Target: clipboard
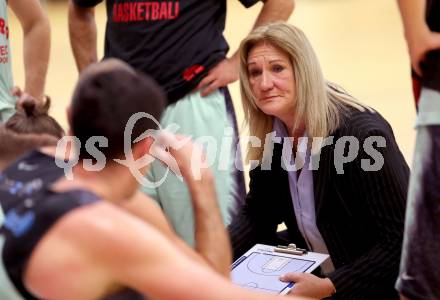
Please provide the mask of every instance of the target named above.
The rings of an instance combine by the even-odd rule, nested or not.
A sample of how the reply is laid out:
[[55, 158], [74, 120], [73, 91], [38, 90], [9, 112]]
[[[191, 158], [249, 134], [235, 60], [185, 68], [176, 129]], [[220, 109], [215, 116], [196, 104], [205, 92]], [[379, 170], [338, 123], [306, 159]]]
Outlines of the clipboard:
[[233, 263], [231, 267], [231, 277], [234, 284], [250, 289], [255, 289], [264, 292], [275, 294], [287, 294], [293, 287], [294, 283], [280, 282], [279, 277], [284, 274], [291, 272], [301, 272], [310, 273], [314, 270], [330, 256], [330, 255], [313, 252], [309, 252], [304, 249], [297, 248], [293, 243], [288, 246], [272, 246], [260, 244], [256, 244], [242, 256]]

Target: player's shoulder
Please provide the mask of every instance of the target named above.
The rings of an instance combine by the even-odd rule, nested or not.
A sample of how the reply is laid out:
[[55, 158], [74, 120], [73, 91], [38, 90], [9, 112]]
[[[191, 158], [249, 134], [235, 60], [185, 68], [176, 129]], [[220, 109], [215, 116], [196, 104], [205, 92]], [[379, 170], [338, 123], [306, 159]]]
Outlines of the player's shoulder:
[[103, 253], [109, 253], [108, 249], [111, 248], [113, 253], [120, 251], [122, 253], [128, 251], [133, 247], [133, 243], [140, 245], [145, 238], [142, 237], [147, 237], [150, 242], [157, 234], [155, 229], [144, 221], [116, 205], [105, 201], [97, 201], [97, 202], [77, 208], [66, 215], [59, 223], [54, 233], [62, 236], [66, 238], [77, 247], [81, 247], [83, 251], [96, 254], [99, 256]]
[[97, 201], [97, 202], [82, 206], [74, 209], [64, 216], [58, 223], [55, 229], [55, 232], [59, 232], [72, 239], [81, 240], [83, 237], [87, 240], [96, 241], [100, 239], [105, 239], [107, 236], [116, 234], [120, 230], [130, 217], [127, 213], [115, 205], [104, 201]]

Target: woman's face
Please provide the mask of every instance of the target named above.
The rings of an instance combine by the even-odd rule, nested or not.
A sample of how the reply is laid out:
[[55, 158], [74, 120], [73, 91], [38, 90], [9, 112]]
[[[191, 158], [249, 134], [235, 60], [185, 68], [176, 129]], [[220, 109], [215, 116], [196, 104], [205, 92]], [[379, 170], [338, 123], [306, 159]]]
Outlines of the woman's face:
[[262, 42], [255, 45], [249, 52], [247, 63], [249, 82], [258, 108], [268, 115], [274, 116], [280, 118], [286, 125], [293, 124], [294, 110], [296, 100], [295, 93], [295, 84], [293, 72], [293, 67], [286, 53], [266, 42]]

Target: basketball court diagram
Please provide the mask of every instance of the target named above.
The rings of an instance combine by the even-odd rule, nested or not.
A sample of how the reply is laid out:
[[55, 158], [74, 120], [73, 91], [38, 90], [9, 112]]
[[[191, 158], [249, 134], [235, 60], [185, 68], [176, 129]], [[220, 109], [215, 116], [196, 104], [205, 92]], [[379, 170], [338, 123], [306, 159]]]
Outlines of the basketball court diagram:
[[279, 293], [289, 284], [276, 279], [284, 274], [290, 272], [305, 272], [315, 263], [312, 261], [263, 253], [253, 252], [234, 267], [231, 274], [233, 282], [245, 288], [263, 290], [270, 293]]

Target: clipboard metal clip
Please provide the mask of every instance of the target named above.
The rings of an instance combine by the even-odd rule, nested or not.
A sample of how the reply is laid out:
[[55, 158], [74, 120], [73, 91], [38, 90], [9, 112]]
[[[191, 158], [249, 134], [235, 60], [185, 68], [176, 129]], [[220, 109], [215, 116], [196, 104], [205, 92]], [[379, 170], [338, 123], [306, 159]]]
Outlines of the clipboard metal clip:
[[295, 244], [292, 243], [287, 246], [279, 245], [276, 247], [274, 247], [274, 252], [289, 254], [298, 255], [303, 255], [307, 254], [308, 251], [306, 249], [298, 248], [297, 248]]

